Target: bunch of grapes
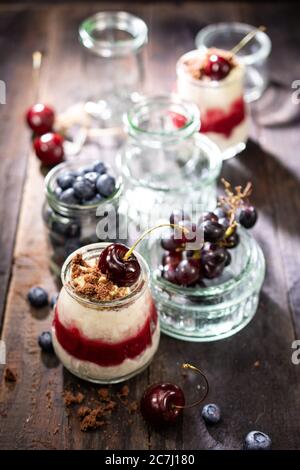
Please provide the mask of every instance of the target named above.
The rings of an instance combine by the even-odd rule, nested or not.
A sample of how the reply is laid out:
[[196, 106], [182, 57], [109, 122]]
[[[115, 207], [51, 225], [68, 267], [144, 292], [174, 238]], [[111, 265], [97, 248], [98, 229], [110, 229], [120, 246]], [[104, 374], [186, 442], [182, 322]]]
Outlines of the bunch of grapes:
[[[257, 213], [255, 208], [249, 204], [248, 199], [252, 191], [252, 186], [249, 182], [243, 190], [241, 186], [234, 187], [234, 191], [226, 180], [222, 180], [225, 188], [225, 195], [219, 198], [218, 205], [214, 212], [204, 212], [198, 223], [193, 223], [189, 215], [180, 210], [173, 211], [170, 217], [170, 224], [179, 226], [183, 229], [178, 236], [178, 229], [172, 229], [161, 241], [161, 246], [165, 250], [162, 259], [161, 273], [163, 278], [172, 283], [182, 286], [194, 286], [201, 283], [203, 279], [214, 279], [221, 275], [225, 267], [231, 263], [231, 257], [230, 250], [236, 247], [239, 242], [238, 226], [240, 225], [247, 229], [252, 228], [257, 221]], [[195, 241], [199, 230], [203, 231], [204, 239], [203, 244], [196, 249], [189, 250], [186, 244]]]

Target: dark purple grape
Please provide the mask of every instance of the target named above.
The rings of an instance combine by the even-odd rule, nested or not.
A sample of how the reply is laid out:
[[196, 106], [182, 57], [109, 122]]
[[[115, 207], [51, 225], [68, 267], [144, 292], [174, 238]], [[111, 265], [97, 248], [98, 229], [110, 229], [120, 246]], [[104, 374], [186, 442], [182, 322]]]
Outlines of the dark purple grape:
[[245, 206], [241, 208], [240, 208], [237, 215], [239, 223], [244, 227], [248, 229], [252, 228], [255, 224], [257, 220], [257, 213], [256, 209], [252, 206]]
[[203, 223], [202, 226], [204, 233], [204, 240], [210, 242], [216, 242], [221, 240], [224, 236], [226, 230], [225, 229], [222, 225], [217, 222], [211, 221], [208, 220]]
[[170, 218], [170, 224], [177, 224], [181, 221], [186, 220], [190, 220], [190, 216], [187, 214], [185, 214], [183, 210], [176, 209], [171, 213]]
[[176, 273], [176, 271], [177, 265], [170, 264], [166, 264], [163, 266], [162, 273], [162, 277], [168, 281], [174, 284], [177, 284]]
[[184, 249], [184, 244], [182, 240], [183, 239], [175, 239], [174, 233], [170, 233], [169, 235], [161, 239], [161, 244], [162, 248], [170, 252], [180, 251]]
[[200, 264], [197, 260], [191, 259], [186, 259], [181, 261], [178, 265], [176, 269], [176, 277], [177, 283], [183, 286], [189, 286], [195, 284], [198, 280], [200, 276]]
[[204, 277], [211, 279], [215, 278], [220, 276], [226, 264], [228, 258], [226, 249], [223, 248], [216, 245], [211, 244], [206, 246], [202, 253], [201, 261], [203, 272]]
[[175, 228], [174, 233], [175, 237], [178, 237], [184, 243], [191, 243], [196, 242], [197, 238], [197, 235], [200, 236], [200, 233], [197, 233], [197, 229], [199, 231], [195, 223], [190, 222], [192, 221], [184, 220], [185, 221], [180, 221], [178, 225], [183, 228], [187, 230], [182, 231], [178, 228]]
[[182, 252], [172, 252], [164, 254], [162, 261], [162, 265], [164, 266], [167, 265], [171, 265], [176, 267], [182, 259]]
[[224, 240], [225, 246], [225, 247], [230, 249], [234, 248], [238, 245], [239, 241], [239, 236], [237, 232], [235, 230], [233, 233]]
[[232, 257], [231, 256], [230, 252], [227, 250], [226, 251], [226, 258], [227, 256], [225, 263], [225, 267], [229, 265], [230, 265]]
[[208, 221], [218, 222], [218, 217], [215, 213], [211, 212], [203, 212], [201, 220], [202, 222], [210, 220]]

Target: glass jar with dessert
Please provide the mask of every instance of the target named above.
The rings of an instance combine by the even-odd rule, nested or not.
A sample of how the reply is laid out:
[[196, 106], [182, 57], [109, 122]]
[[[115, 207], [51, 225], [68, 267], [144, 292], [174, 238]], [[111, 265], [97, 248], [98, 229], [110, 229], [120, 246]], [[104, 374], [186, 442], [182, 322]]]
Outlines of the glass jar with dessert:
[[206, 50], [193, 50], [183, 55], [177, 63], [177, 91], [182, 98], [193, 102], [199, 107], [201, 115], [200, 133], [205, 134], [215, 142], [221, 150], [223, 159], [231, 158], [242, 151], [245, 147], [248, 136], [248, 126], [247, 109], [244, 98], [245, 91], [244, 82], [245, 68], [235, 55], [228, 51], [214, 48]]
[[[268, 59], [271, 52], [271, 40], [265, 31], [260, 30], [255, 35], [251, 42], [241, 49], [237, 54], [238, 60], [246, 66], [245, 93], [245, 98], [247, 102], [252, 102], [260, 98], [268, 85], [269, 79], [269, 68]], [[225, 50], [230, 50], [248, 34], [257, 30], [257, 28], [248, 24], [236, 22], [221, 22], [223, 23], [212, 24], [205, 27], [198, 33], [195, 39], [195, 43], [197, 48], [202, 51], [206, 51], [212, 47], [216, 47]]]
[[144, 48], [148, 38], [148, 27], [142, 19], [129, 13], [121, 11], [102, 11], [84, 20], [81, 24], [79, 30], [79, 41], [89, 54], [86, 58], [86, 71], [85, 92], [90, 94], [85, 96], [85, 111], [94, 118], [100, 127], [109, 128], [122, 125], [122, 115], [132, 103], [138, 101], [144, 79]]
[[[118, 176], [116, 169], [111, 167], [107, 162], [85, 157], [63, 163], [53, 168], [48, 174], [45, 180], [46, 199], [43, 208], [43, 218], [46, 225], [50, 256], [50, 267], [55, 275], [60, 276], [61, 268], [66, 258], [79, 247], [102, 240], [117, 240], [120, 221], [118, 210], [120, 197], [122, 193], [122, 178]], [[97, 229], [99, 223], [105, 216], [110, 222], [110, 234], [103, 234]]]
[[183, 227], [189, 228], [194, 226], [193, 232], [203, 231], [203, 244], [188, 247], [184, 236], [175, 237], [174, 231], [164, 235], [160, 241], [149, 239], [143, 251], [151, 269], [152, 279], [152, 290], [156, 306], [160, 316], [161, 329], [164, 333], [176, 338], [189, 341], [207, 342], [229, 337], [246, 326], [255, 315], [265, 272], [265, 261], [262, 251], [257, 243], [247, 230], [256, 223], [257, 215], [255, 208], [247, 202], [251, 191], [250, 183], [243, 190], [240, 186], [233, 190], [228, 182], [224, 182], [227, 195], [219, 199], [219, 204], [213, 212], [209, 211], [203, 213], [198, 222], [192, 223], [188, 213], [171, 213], [170, 222], [175, 220]]
[[150, 363], [159, 345], [160, 330], [156, 312], [149, 286], [149, 268], [143, 257], [122, 244], [97, 243], [83, 247], [71, 254], [64, 264], [61, 277], [63, 285], [58, 298], [53, 323], [53, 344], [57, 355], [68, 370], [80, 378], [97, 383], [116, 383], [128, 379], [144, 370]]
[[173, 208], [181, 208], [185, 206], [202, 206], [212, 208], [216, 205], [216, 182], [221, 170], [222, 161], [219, 149], [213, 142], [198, 132], [200, 122], [198, 109], [196, 105], [181, 99], [176, 95], [165, 95], [148, 97], [130, 109], [126, 116], [125, 120], [128, 136], [127, 141], [120, 153], [119, 158], [124, 184], [124, 198], [123, 205], [129, 218], [129, 227], [135, 228], [138, 232], [145, 229], [166, 219]]

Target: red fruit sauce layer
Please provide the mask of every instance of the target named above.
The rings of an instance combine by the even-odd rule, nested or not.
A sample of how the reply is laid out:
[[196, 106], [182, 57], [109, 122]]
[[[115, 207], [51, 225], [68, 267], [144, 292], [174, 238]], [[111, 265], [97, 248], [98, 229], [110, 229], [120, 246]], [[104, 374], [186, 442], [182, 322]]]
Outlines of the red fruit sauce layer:
[[[209, 108], [206, 112], [201, 114], [201, 124], [200, 131], [203, 133], [213, 132], [222, 134], [229, 138], [234, 128], [242, 122], [245, 118], [245, 106], [244, 101], [242, 96], [232, 103], [228, 111], [224, 111], [223, 109], [219, 108]], [[178, 113], [172, 113], [172, 117], [174, 125], [179, 128], [183, 127], [186, 123], [186, 118]]]
[[56, 307], [53, 325], [57, 339], [61, 346], [71, 355], [80, 360], [92, 362], [103, 367], [115, 366], [120, 364], [126, 359], [133, 359], [142, 353], [146, 348], [152, 344], [152, 339], [151, 322], [156, 328], [157, 320], [157, 313], [154, 305], [152, 302], [148, 317], [144, 325], [135, 336], [117, 343], [111, 343], [100, 340], [90, 339], [84, 336], [76, 326], [67, 328], [60, 322], [57, 308]]

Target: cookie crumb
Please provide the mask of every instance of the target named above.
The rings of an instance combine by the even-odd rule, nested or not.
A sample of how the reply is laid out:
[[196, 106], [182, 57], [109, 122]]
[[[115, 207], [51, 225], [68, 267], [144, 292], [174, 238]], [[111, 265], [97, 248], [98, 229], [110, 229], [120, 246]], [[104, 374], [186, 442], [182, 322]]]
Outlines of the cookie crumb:
[[256, 368], [260, 367], [260, 362], [258, 359], [256, 362], [255, 360], [254, 367]]
[[84, 400], [85, 396], [80, 392], [79, 392], [76, 394], [74, 394], [70, 391], [65, 391], [64, 394], [64, 400], [65, 404], [67, 407], [72, 405], [75, 404], [81, 404]]

